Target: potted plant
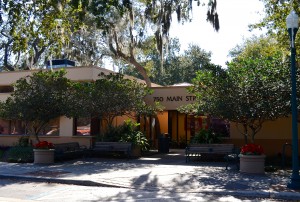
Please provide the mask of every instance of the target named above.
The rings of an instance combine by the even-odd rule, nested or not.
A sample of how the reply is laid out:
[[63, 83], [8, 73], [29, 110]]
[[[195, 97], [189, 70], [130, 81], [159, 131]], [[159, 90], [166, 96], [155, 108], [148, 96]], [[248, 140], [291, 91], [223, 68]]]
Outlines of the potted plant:
[[147, 138], [144, 134], [144, 133], [136, 129], [139, 125], [139, 123], [136, 123], [129, 119], [130, 120], [125, 120], [123, 127], [120, 141], [123, 142], [131, 142], [133, 146], [132, 147], [132, 156], [138, 157], [141, 156], [141, 152], [144, 151], [148, 151], [150, 146]]
[[240, 161], [240, 172], [247, 173], [260, 174], [264, 174], [265, 158], [266, 156], [264, 155], [263, 148], [259, 145], [251, 143], [252, 144], [247, 144], [241, 147], [241, 151], [239, 155]]
[[41, 141], [34, 145], [34, 150], [33, 148], [34, 154], [34, 163], [43, 164], [47, 164], [54, 163], [54, 150], [55, 152], [54, 146], [52, 143], [45, 141]]

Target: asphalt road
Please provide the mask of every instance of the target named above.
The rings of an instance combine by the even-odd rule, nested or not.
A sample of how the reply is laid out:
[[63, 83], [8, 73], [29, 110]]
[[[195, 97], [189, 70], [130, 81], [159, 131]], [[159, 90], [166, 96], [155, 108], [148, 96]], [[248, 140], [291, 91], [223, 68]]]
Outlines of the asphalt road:
[[84, 186], [57, 184], [28, 182], [13, 180], [0, 180], [0, 202], [15, 202], [36, 201], [51, 202], [55, 201], [60, 202], [84, 202], [107, 201], [158, 201], [189, 201], [187, 202], [196, 201], [221, 201], [223, 202], [228, 201], [232, 202], [245, 201], [284, 201], [282, 200], [277, 200], [257, 198], [248, 198], [229, 196], [215, 195], [211, 195], [199, 193], [187, 192], [189, 193], [171, 192], [166, 190], [152, 191], [138, 190], [134, 189], [120, 188]]

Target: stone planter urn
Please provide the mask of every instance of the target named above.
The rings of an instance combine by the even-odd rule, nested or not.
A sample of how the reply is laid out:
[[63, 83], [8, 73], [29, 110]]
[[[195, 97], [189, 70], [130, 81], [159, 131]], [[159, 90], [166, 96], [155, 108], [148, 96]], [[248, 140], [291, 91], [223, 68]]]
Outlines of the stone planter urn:
[[33, 150], [34, 152], [34, 163], [37, 164], [50, 164], [54, 163], [54, 154], [55, 150], [53, 149], [35, 149]]
[[240, 162], [240, 172], [244, 173], [255, 174], [264, 174], [265, 172], [265, 158], [266, 156], [262, 154], [263, 155], [247, 155], [239, 154]]

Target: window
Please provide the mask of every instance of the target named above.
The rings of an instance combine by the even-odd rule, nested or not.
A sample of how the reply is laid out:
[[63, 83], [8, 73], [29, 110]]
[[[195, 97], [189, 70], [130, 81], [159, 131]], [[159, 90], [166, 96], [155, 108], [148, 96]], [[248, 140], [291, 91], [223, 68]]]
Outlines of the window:
[[89, 118], [75, 118], [74, 120], [75, 134], [73, 135], [77, 135], [79, 136], [84, 135], [82, 136], [87, 135], [91, 135], [91, 119]]
[[[25, 123], [24, 121], [18, 120], [0, 120], [0, 134], [11, 135], [21, 135], [28, 134], [28, 127]], [[53, 120], [51, 120], [45, 128], [41, 131], [40, 131], [39, 135], [59, 135], [59, 118]]]
[[9, 129], [10, 131], [9, 127], [10, 129], [10, 121], [2, 120], [0, 120], [0, 134], [6, 134], [6, 135], [10, 134]]
[[9, 93], [14, 91], [14, 88], [11, 86], [0, 86], [0, 93]]
[[221, 119], [215, 118], [211, 118], [210, 121], [210, 126], [211, 128], [214, 132], [222, 134], [222, 137], [229, 137], [230, 135], [230, 123], [227, 121], [225, 121]]
[[48, 124], [40, 134], [43, 135], [49, 135], [58, 136], [59, 134], [59, 118], [57, 118], [52, 120], [48, 123]]

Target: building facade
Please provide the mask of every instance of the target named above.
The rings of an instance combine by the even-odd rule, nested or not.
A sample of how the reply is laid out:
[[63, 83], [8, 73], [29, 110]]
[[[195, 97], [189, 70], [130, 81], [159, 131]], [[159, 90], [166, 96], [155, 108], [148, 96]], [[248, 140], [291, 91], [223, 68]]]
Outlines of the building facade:
[[[189, 143], [192, 137], [201, 129], [213, 128], [223, 132], [223, 143], [234, 143], [238, 148], [244, 144], [244, 138], [235, 123], [228, 123], [212, 117], [200, 116], [195, 117], [190, 115], [180, 113], [177, 109], [181, 106], [195, 102], [195, 96], [188, 93], [187, 89], [188, 84], [176, 86], [161, 86], [153, 84], [152, 86], [153, 94], [147, 96], [145, 100], [149, 105], [159, 101], [164, 108], [163, 112], [158, 113], [157, 116], [147, 117], [139, 117], [141, 130], [145, 132], [153, 147], [157, 147], [160, 136], [167, 136], [171, 142], [171, 146], [182, 148]], [[77, 142], [91, 148], [95, 135], [100, 131], [99, 124], [100, 120], [94, 119], [71, 119], [64, 117], [60, 117], [52, 121], [48, 127], [44, 130], [40, 136], [40, 140], [47, 140], [54, 143], [69, 142]], [[289, 145], [291, 142], [291, 118], [287, 117], [273, 121], [269, 121], [265, 123], [255, 139], [256, 143], [262, 145], [267, 155], [281, 155], [285, 146], [284, 154], [291, 155], [291, 148]], [[14, 121], [0, 120], [0, 145], [5, 146], [14, 145], [24, 133], [24, 127], [20, 121]], [[67, 78], [73, 81], [85, 82], [96, 81], [100, 72], [109, 73], [114, 73], [112, 71], [94, 66], [89, 67], [69, 67], [65, 68]], [[27, 76], [39, 70], [26, 71], [0, 72], [0, 100], [3, 101], [7, 99], [14, 90], [13, 85], [19, 78]], [[114, 120], [114, 125], [118, 125], [123, 124], [128, 117], [119, 117]]]

